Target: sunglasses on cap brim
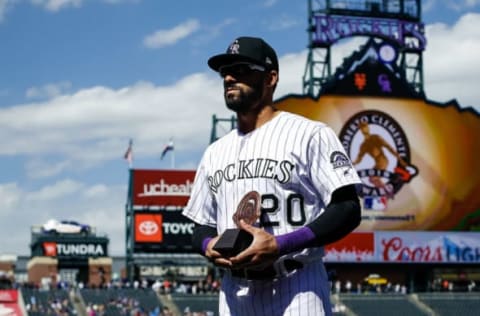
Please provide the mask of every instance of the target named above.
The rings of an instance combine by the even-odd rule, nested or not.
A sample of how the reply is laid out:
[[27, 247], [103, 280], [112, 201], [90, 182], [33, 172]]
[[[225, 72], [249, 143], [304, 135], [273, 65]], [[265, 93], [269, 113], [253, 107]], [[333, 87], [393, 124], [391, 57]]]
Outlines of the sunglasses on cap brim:
[[267, 69], [263, 66], [246, 62], [238, 62], [230, 64], [219, 67], [218, 73], [219, 73], [222, 78], [223, 78], [227, 75], [234, 75], [232, 76], [245, 75], [250, 73], [253, 71], [258, 71], [263, 72]]

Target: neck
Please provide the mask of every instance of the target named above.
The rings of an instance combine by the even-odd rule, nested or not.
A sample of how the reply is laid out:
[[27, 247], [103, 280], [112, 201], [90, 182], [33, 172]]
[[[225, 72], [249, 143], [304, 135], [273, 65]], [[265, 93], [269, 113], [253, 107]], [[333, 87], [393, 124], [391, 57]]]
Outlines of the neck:
[[244, 112], [237, 112], [237, 118], [238, 130], [243, 133], [246, 134], [260, 127], [275, 117], [280, 111], [279, 111], [271, 105], [267, 105], [258, 110], [254, 111]]

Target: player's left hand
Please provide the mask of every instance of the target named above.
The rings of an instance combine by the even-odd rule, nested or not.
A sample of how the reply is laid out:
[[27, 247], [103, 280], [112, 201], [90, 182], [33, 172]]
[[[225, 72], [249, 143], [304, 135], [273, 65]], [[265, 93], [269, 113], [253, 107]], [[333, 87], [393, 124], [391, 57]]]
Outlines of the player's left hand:
[[249, 247], [235, 256], [228, 259], [232, 264], [231, 268], [234, 269], [247, 268], [260, 269], [272, 264], [279, 256], [278, 246], [274, 236], [262, 229], [248, 224], [241, 220], [240, 220], [238, 228], [245, 230], [253, 236], [253, 240]]

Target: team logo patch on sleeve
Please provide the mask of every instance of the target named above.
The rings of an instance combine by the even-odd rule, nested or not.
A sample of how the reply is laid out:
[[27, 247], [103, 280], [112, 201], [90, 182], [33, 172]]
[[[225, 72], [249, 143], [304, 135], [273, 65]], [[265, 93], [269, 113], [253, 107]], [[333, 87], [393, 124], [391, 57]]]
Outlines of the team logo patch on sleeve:
[[330, 158], [330, 162], [331, 162], [334, 169], [340, 168], [343, 167], [350, 167], [351, 165], [349, 158], [343, 153], [338, 151], [334, 151], [331, 155]]

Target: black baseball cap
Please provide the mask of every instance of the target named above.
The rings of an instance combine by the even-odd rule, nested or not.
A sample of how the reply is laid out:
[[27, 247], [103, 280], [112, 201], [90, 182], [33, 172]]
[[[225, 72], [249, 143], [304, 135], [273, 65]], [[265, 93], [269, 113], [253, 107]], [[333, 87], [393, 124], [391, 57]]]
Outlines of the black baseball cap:
[[267, 69], [273, 69], [278, 71], [279, 68], [277, 55], [273, 48], [261, 38], [251, 37], [247, 37], [239, 37], [232, 42], [227, 48], [226, 53], [213, 56], [208, 60], [208, 65], [214, 70], [218, 72], [220, 67], [237, 62], [249, 62], [254, 64], [263, 66]]

